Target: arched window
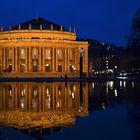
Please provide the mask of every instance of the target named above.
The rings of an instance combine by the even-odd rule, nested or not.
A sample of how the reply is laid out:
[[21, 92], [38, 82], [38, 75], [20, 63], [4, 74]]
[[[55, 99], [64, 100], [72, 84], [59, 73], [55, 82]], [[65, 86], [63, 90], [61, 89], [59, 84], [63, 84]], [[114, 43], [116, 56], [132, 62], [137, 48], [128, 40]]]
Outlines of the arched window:
[[26, 49], [22, 48], [20, 50], [20, 59], [25, 59], [25, 50]]
[[49, 59], [50, 61], [51, 57], [51, 49], [47, 48], [46, 50], [45, 48], [45, 59]]
[[37, 48], [33, 48], [32, 53], [32, 59], [38, 59], [38, 49]]
[[8, 59], [12, 59], [12, 48], [11, 48], [9, 49], [8, 50]]

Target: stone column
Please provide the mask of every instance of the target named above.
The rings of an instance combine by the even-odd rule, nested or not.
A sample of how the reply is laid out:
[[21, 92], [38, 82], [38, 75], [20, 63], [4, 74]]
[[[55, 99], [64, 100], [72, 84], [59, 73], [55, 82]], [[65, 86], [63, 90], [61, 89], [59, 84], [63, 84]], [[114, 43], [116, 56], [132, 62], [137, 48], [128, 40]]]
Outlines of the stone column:
[[64, 57], [65, 55], [64, 60], [64, 65], [65, 63], [64, 67], [65, 73], [67, 70], [67, 49], [65, 49], [64, 52]]
[[17, 71], [20, 72], [20, 68], [19, 64], [21, 63], [19, 63], [20, 59], [19, 55], [20, 53], [19, 52], [19, 48], [17, 48]]
[[74, 65], [76, 72], [77, 70], [77, 66], [76, 53], [76, 48], [74, 48]]
[[[69, 110], [70, 102], [69, 104], [70, 100], [69, 95], [70, 97], [69, 92], [67, 92], [67, 110]], [[69, 91], [69, 84], [67, 87], [67, 91]]]
[[55, 70], [55, 63], [56, 65], [55, 60], [55, 50], [56, 49], [52, 48], [52, 57], [51, 55], [52, 63], [51, 61], [52, 65], [52, 72], [56, 71]]
[[28, 92], [29, 90], [28, 99], [28, 108], [30, 112], [32, 108], [32, 86], [30, 84], [28, 86], [29, 88]]
[[16, 109], [15, 108], [14, 101], [15, 103], [15, 84], [12, 84], [12, 110]]
[[17, 48], [15, 48], [15, 72], [17, 72]]
[[15, 71], [18, 72], [19, 70], [19, 54], [18, 51], [19, 53], [18, 49], [20, 48], [15, 48]]
[[8, 48], [5, 48], [5, 56], [4, 54], [5, 58], [5, 69], [7, 69], [7, 52]]
[[52, 91], [51, 95], [52, 101], [51, 106], [52, 104], [51, 108], [53, 112], [55, 109], [55, 103], [56, 105], [55, 100], [55, 91], [56, 93], [55, 88], [56, 88], [54, 84], [51, 85]]
[[1, 88], [0, 99], [0, 109], [4, 108], [2, 106], [3, 99], [2, 98], [2, 90]]
[[0, 57], [1, 60], [1, 71], [3, 68], [3, 49], [1, 47], [1, 56], [0, 54], [1, 58]]
[[45, 48], [43, 46], [42, 53], [42, 71], [45, 71]]
[[62, 48], [62, 71], [65, 72], [65, 50], [66, 49]]
[[19, 59], [20, 61], [19, 52], [19, 48], [17, 48], [17, 71], [19, 72], [20, 71], [19, 66]]
[[18, 100], [18, 88], [16, 84], [15, 86], [15, 102], [14, 100], [15, 110], [19, 109], [18, 108], [17, 104]]
[[42, 107], [42, 86], [40, 84], [39, 90], [39, 94], [38, 98], [39, 96], [38, 103], [39, 111], [41, 111]]
[[26, 83], [25, 88], [25, 110], [28, 110], [28, 94], [29, 96], [28, 91], [28, 85]]
[[12, 51], [12, 71], [15, 71], [15, 48], [13, 46]]
[[32, 65], [31, 62], [32, 64], [32, 50], [30, 46], [29, 48], [29, 58], [28, 56], [29, 62], [29, 71], [32, 71], [32, 67], [31, 69]]
[[57, 105], [58, 95], [59, 95], [58, 92], [58, 86], [55, 87], [54, 100], [54, 110], [57, 111], [58, 107], [57, 109]]
[[6, 90], [7, 89], [3, 88], [3, 109], [5, 109], [6, 105], [6, 100], [5, 102], [6, 98], [5, 95], [6, 97]]
[[56, 47], [55, 52], [55, 71], [58, 72], [58, 51], [57, 53], [58, 49]]
[[7, 48], [4, 48], [3, 51], [3, 69], [6, 70], [6, 57], [5, 54], [6, 56], [5, 49]]
[[43, 83], [42, 88], [42, 111], [45, 111], [45, 85]]
[[25, 70], [27, 73], [28, 69], [28, 48], [25, 48], [25, 54], [26, 52], [25, 57]]
[[76, 67], [76, 49], [74, 47], [74, 64]]
[[41, 71], [41, 66], [42, 68], [41, 61], [42, 60], [41, 57], [42, 57], [41, 54], [41, 48], [39, 48], [39, 64], [38, 62], [39, 67], [39, 71]]
[[80, 53], [79, 48], [75, 48], [75, 55], [76, 67], [76, 71], [79, 73], [78, 71], [80, 70], [79, 66], [80, 68]]
[[69, 73], [69, 48], [67, 51], [67, 70]]

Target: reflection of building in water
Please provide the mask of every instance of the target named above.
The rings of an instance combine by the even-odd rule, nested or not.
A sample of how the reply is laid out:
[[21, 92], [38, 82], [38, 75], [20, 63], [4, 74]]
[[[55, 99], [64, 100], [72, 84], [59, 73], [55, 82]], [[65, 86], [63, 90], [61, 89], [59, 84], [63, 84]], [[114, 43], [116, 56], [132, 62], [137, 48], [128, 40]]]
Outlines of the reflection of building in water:
[[80, 85], [77, 83], [67, 83], [67, 85], [64, 84], [66, 83], [1, 83], [0, 98], [0, 123], [6, 124], [19, 128], [27, 128], [31, 127], [40, 126], [47, 128], [54, 126], [60, 126], [71, 125], [75, 123], [75, 120], [77, 115], [82, 116], [88, 115], [88, 88], [87, 84], [83, 86], [82, 103], [82, 105], [80, 105]]

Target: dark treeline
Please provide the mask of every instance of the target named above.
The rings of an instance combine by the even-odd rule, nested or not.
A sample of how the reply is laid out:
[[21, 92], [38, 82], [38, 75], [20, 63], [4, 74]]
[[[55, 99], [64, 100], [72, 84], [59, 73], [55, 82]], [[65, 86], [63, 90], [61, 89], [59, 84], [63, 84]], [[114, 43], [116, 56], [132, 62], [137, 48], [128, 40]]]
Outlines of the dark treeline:
[[129, 65], [134, 68], [136, 69], [140, 69], [140, 7], [136, 12], [132, 20], [132, 23], [131, 32], [128, 38], [128, 44], [126, 48], [126, 53], [129, 57]]

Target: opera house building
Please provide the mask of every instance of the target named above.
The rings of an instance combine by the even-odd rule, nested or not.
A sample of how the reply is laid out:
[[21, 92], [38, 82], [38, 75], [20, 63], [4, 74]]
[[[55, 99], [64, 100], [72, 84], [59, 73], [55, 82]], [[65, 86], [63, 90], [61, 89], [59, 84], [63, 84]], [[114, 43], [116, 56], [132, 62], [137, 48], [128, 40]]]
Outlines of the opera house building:
[[57, 77], [66, 75], [69, 76], [79, 76], [80, 72], [80, 56], [82, 56], [82, 72], [86, 75], [88, 75], [88, 42], [84, 41], [80, 41], [76, 40], [77, 37], [75, 29], [70, 29], [68, 30], [61, 25], [55, 24], [47, 20], [37, 17], [37, 18], [18, 25], [14, 26], [7, 30], [3, 30], [1, 27], [0, 36], [0, 76], [3, 77], [50, 77], [55, 76]]

